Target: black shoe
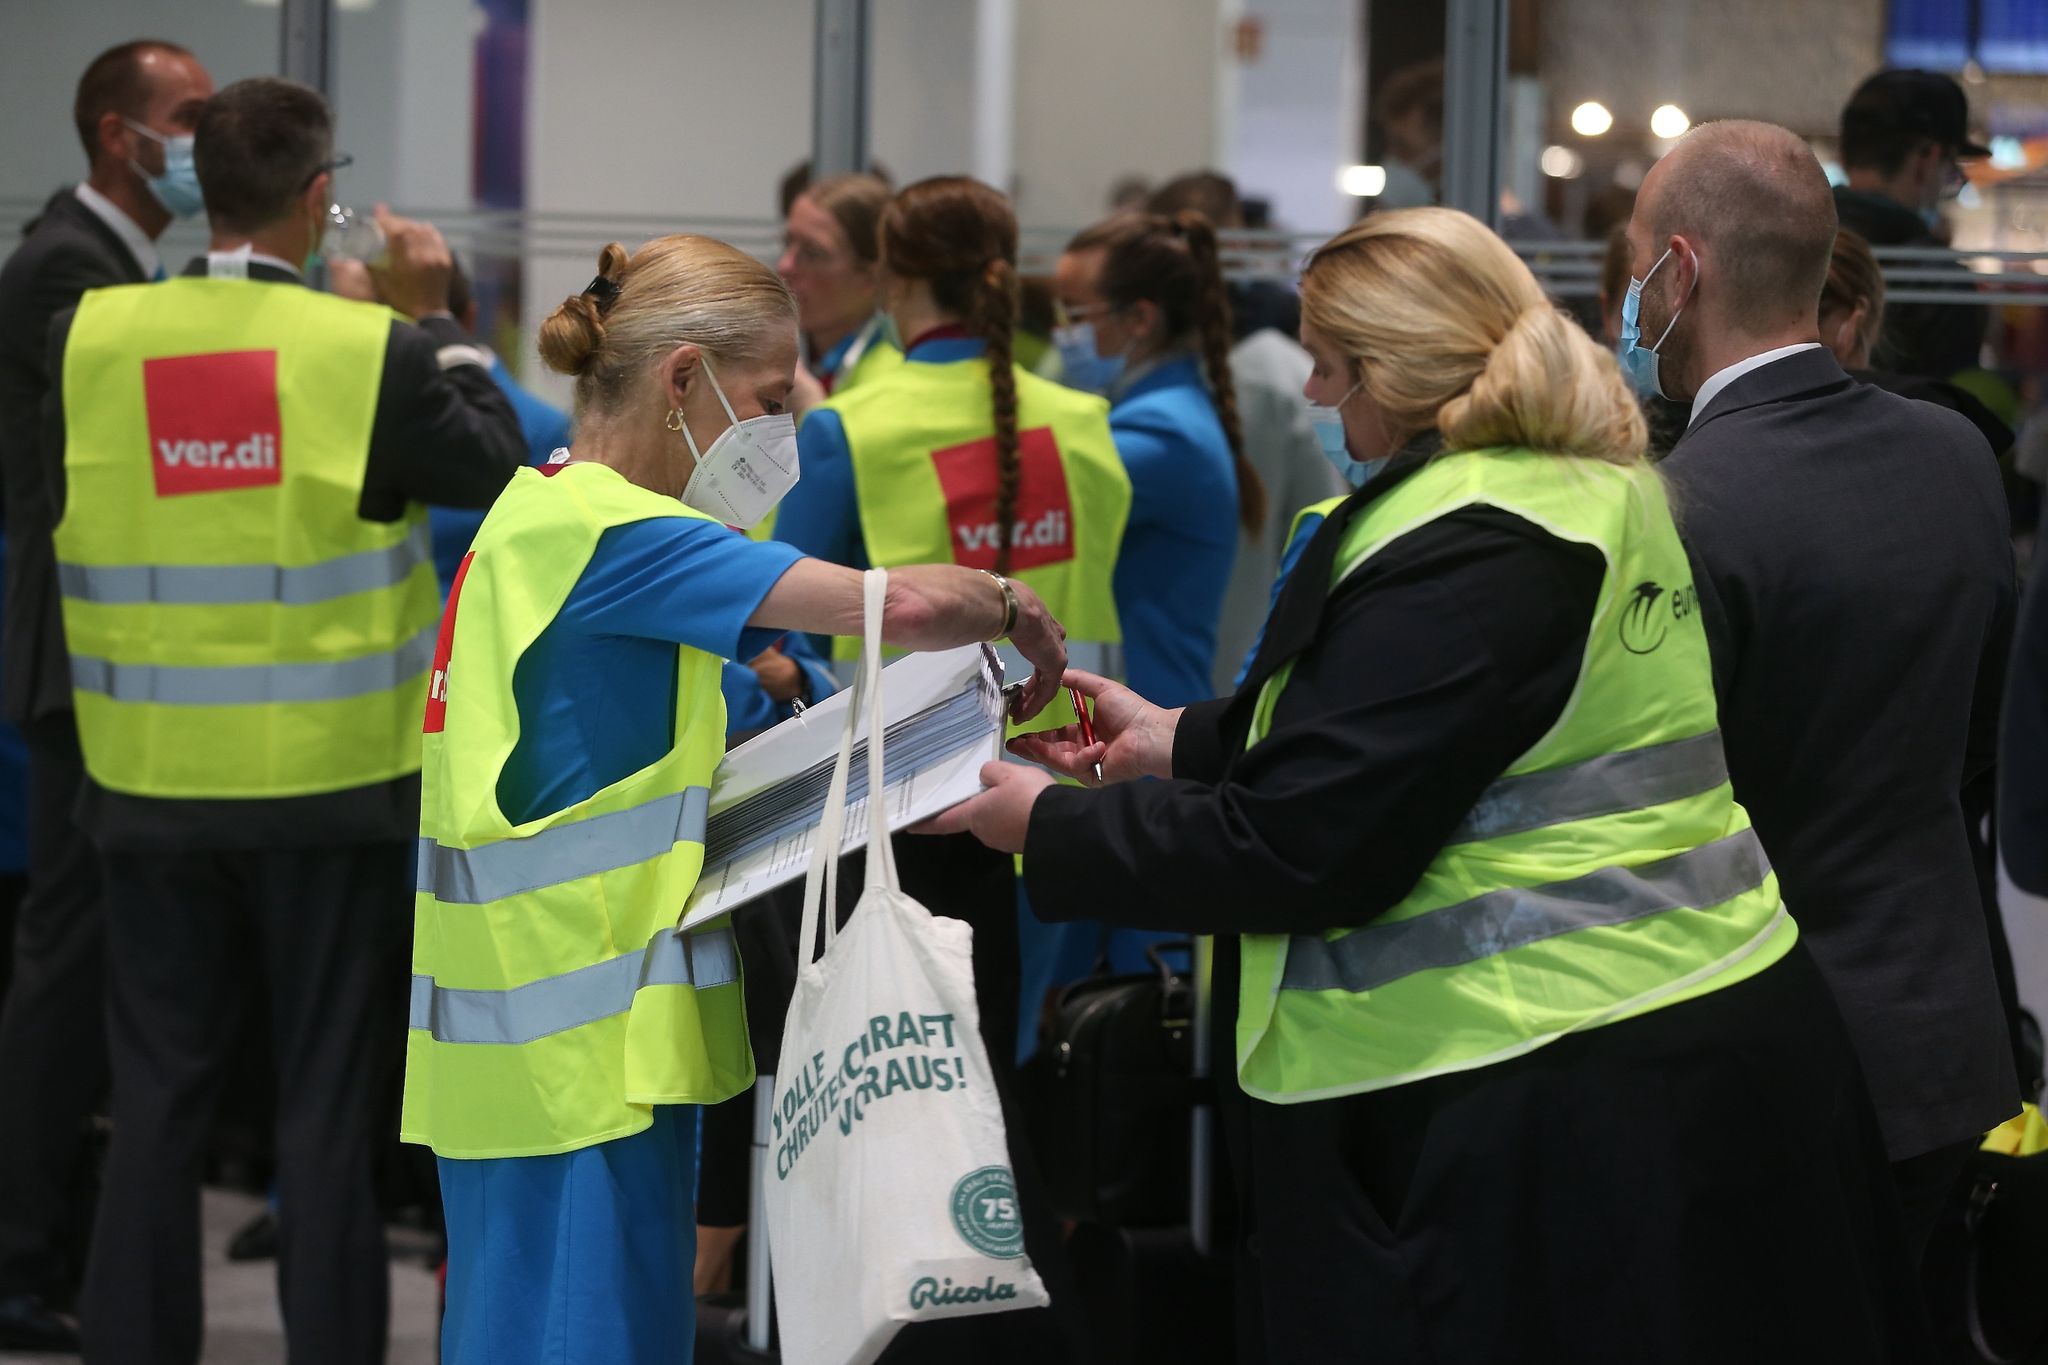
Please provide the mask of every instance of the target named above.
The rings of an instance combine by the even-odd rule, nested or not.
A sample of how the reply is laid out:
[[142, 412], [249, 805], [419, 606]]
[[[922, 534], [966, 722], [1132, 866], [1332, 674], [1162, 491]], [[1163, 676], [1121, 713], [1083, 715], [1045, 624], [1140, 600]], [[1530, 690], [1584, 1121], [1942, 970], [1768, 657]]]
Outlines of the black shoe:
[[0, 1299], [0, 1350], [34, 1352], [79, 1352], [80, 1338], [76, 1324], [70, 1319], [54, 1311], [39, 1296], [19, 1295]]
[[266, 1208], [234, 1234], [227, 1247], [227, 1259], [232, 1262], [248, 1262], [275, 1259], [278, 1249], [278, 1226], [275, 1214]]

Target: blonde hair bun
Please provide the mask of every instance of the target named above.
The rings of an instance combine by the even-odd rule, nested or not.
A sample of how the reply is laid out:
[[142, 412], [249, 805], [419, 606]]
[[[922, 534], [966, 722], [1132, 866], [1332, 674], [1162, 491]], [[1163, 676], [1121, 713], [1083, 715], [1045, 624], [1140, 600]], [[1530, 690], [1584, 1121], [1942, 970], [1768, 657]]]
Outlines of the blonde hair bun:
[[[579, 378], [588, 372], [605, 339], [606, 326], [600, 301], [589, 289], [566, 297], [541, 325], [536, 344], [543, 362], [556, 372]], [[617, 286], [629, 258], [622, 244], [613, 242], [601, 249], [598, 264], [598, 277]]]
[[592, 403], [609, 408], [625, 397], [634, 375], [654, 359], [682, 345], [697, 345], [718, 361], [768, 358], [785, 346], [794, 354], [796, 315], [795, 301], [771, 268], [727, 243], [699, 235], [677, 234], [652, 240], [630, 255], [620, 243], [608, 243], [600, 253], [593, 288], [565, 298], [542, 324], [537, 337], [538, 354], [551, 370], [575, 377], [578, 412]]

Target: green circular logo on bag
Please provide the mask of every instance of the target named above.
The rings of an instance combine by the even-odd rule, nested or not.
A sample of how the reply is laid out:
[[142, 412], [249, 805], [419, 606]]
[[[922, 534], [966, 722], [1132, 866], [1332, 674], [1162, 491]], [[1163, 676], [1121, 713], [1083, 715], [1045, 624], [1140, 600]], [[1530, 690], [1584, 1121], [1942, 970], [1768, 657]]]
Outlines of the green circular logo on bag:
[[970, 1247], [986, 1256], [1005, 1259], [1019, 1258], [1024, 1254], [1023, 1237], [1012, 1172], [1005, 1166], [989, 1166], [973, 1171], [956, 1183], [951, 1196], [951, 1214], [957, 1230]]

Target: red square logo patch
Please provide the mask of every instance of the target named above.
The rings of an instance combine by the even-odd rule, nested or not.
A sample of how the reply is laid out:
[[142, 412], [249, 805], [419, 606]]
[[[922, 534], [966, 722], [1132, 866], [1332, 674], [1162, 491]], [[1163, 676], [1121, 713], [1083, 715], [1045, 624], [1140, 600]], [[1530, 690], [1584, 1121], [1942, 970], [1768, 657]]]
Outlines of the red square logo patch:
[[162, 497], [275, 485], [281, 482], [281, 438], [274, 349], [149, 359], [142, 366], [156, 495]]
[[[1011, 571], [1020, 571], [1074, 559], [1073, 522], [1069, 492], [1056, 441], [1049, 427], [1039, 427], [1019, 432], [1020, 474], [1011, 529]], [[965, 567], [994, 570], [1000, 536], [997, 519], [998, 457], [992, 437], [934, 451], [933, 459], [946, 501], [954, 562]]]

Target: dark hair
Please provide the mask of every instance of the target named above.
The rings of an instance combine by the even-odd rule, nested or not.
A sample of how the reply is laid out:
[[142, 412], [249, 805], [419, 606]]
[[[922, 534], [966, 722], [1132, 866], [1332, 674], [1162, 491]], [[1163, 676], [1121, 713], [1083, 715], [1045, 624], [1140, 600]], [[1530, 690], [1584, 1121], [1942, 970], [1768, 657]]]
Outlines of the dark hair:
[[1105, 253], [1097, 288], [1108, 305], [1121, 309], [1146, 299], [1160, 310], [1165, 337], [1174, 339], [1194, 332], [1200, 342], [1213, 402], [1232, 454], [1238, 485], [1239, 521], [1248, 532], [1263, 527], [1267, 500], [1257, 472], [1245, 456], [1229, 356], [1233, 337], [1231, 310], [1222, 274], [1216, 233], [1208, 217], [1189, 208], [1173, 215], [1127, 213], [1115, 215], [1077, 235], [1068, 245], [1068, 251], [1101, 250]]
[[258, 77], [236, 82], [221, 90], [205, 104], [196, 129], [194, 158], [209, 219], [216, 228], [237, 232], [253, 232], [283, 217], [332, 155], [333, 129], [331, 110], [319, 92], [298, 82], [276, 77]]
[[863, 265], [873, 265], [879, 258], [879, 222], [891, 195], [888, 184], [878, 176], [870, 174], [849, 174], [830, 177], [810, 185], [794, 198], [806, 198], [834, 219], [846, 237], [855, 255]]
[[[796, 200], [812, 187], [814, 180], [813, 163], [807, 159], [785, 172], [778, 183], [778, 197], [779, 217], [786, 219]], [[878, 180], [887, 188], [892, 184], [892, 179], [886, 168], [879, 162], [870, 162], [867, 174]]]
[[1921, 146], [1936, 140], [1924, 134], [1906, 129], [1887, 119], [1870, 116], [1852, 106], [1843, 112], [1840, 134], [1840, 159], [1844, 170], [1874, 170], [1885, 176], [1895, 175]]
[[1186, 210], [1198, 211], [1217, 227], [1228, 229], [1243, 223], [1243, 207], [1236, 184], [1230, 177], [1216, 171], [1200, 171], [1179, 175], [1151, 193], [1147, 206], [1152, 213], [1170, 216]]
[[1394, 122], [1410, 114], [1419, 112], [1431, 128], [1441, 130], [1444, 122], [1446, 67], [1441, 57], [1407, 66], [1391, 74], [1373, 101], [1373, 117], [1382, 125]]
[[151, 94], [150, 84], [141, 59], [155, 51], [190, 57], [188, 49], [166, 40], [144, 39], [122, 43], [103, 52], [93, 59], [80, 78], [74, 101], [73, 120], [90, 162], [98, 156], [98, 127], [105, 113], [111, 112], [130, 119], [141, 119]]
[[961, 318], [969, 332], [986, 342], [998, 464], [996, 569], [1005, 574], [1010, 566], [1012, 526], [1021, 475], [1013, 338], [1018, 308], [1017, 273], [1018, 223], [1009, 201], [997, 190], [969, 177], [934, 177], [913, 184], [896, 195], [884, 210], [879, 228], [883, 268], [894, 277], [926, 281], [938, 308]]

